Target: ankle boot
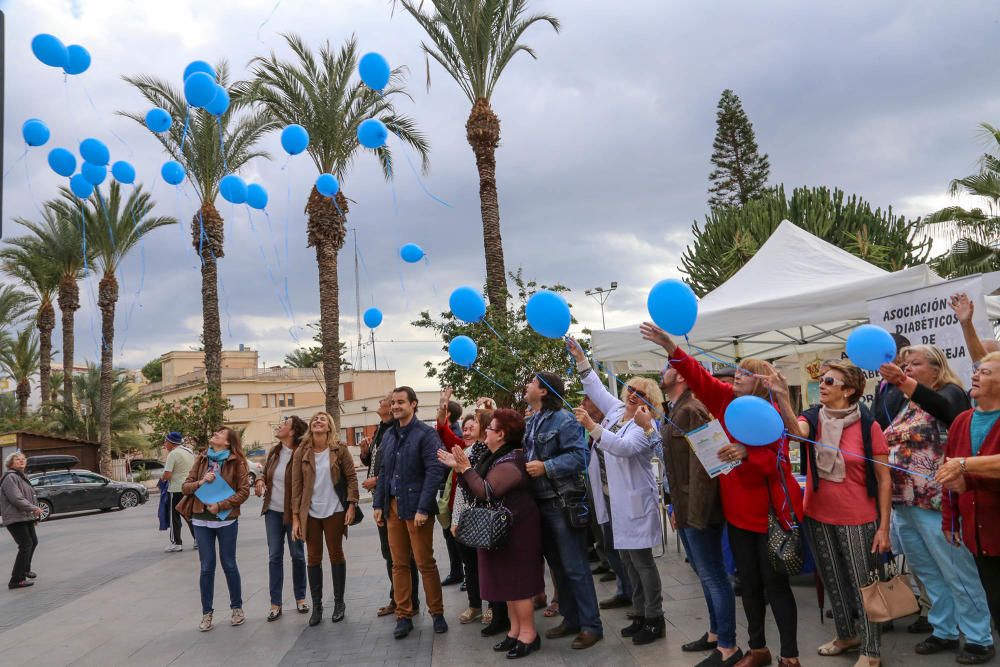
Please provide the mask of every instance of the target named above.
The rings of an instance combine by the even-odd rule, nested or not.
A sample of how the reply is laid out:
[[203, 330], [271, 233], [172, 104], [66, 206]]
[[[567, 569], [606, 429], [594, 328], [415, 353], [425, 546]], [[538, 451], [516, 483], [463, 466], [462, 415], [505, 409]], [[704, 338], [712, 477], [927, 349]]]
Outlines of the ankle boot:
[[622, 630], [620, 634], [624, 638], [634, 637], [634, 636], [638, 635], [643, 628], [646, 622], [645, 617], [637, 617], [633, 619], [631, 624]]
[[334, 591], [334, 610], [331, 621], [335, 623], [344, 620], [346, 608], [344, 601], [344, 595], [346, 584], [346, 563], [339, 563], [331, 565]]
[[312, 612], [309, 621], [309, 626], [316, 626], [321, 622], [323, 609], [322, 604], [323, 597], [322, 584], [322, 567], [318, 565], [307, 567], [307, 575], [312, 601]]
[[640, 631], [631, 638], [634, 645], [643, 645], [651, 643], [655, 640], [665, 637], [665, 620], [662, 615], [657, 617], [647, 617]]

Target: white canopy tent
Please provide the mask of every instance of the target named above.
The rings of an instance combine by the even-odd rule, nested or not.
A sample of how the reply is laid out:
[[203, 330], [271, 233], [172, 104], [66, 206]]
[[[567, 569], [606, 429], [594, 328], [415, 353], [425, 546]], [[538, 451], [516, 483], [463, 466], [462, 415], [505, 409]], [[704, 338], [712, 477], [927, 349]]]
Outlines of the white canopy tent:
[[[775, 358], [819, 348], [843, 345], [850, 330], [868, 320], [867, 300], [900, 293], [943, 282], [926, 264], [895, 272], [883, 270], [807, 232], [788, 221], [783, 221], [756, 254], [728, 281], [701, 299], [697, 322], [689, 337], [691, 344], [722, 358], [750, 357]], [[617, 373], [660, 369], [666, 356], [662, 349], [643, 340], [636, 325], [592, 332], [593, 356]], [[999, 272], [983, 275], [984, 292], [988, 294], [1000, 287]], [[989, 318], [993, 320], [1000, 318], [1000, 299], [991, 296], [987, 301]]]

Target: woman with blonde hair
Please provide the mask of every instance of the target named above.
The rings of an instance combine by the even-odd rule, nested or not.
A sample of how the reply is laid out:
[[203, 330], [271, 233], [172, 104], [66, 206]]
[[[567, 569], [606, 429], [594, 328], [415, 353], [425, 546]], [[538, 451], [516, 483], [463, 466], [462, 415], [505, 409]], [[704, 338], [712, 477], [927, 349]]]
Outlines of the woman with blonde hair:
[[[904, 348], [901, 353], [902, 367], [886, 363], [879, 369], [885, 380], [899, 388], [909, 399], [885, 431], [892, 464], [892, 496], [901, 547], [911, 569], [924, 585], [931, 603], [928, 619], [933, 633], [914, 647], [916, 653], [926, 655], [959, 649], [959, 633], [966, 636], [957, 661], [964, 664], [978, 664], [992, 658], [994, 651], [986, 596], [971, 552], [960, 543], [953, 543], [942, 531], [942, 488], [933, 478], [944, 462], [950, 426], [959, 414], [969, 409], [970, 403], [959, 379], [949, 367], [944, 353], [935, 346], [921, 345]], [[957, 524], [949, 533], [959, 532]]]
[[631, 378], [617, 397], [609, 392], [592, 369], [580, 345], [571, 338], [567, 338], [567, 345], [575, 360], [587, 396], [605, 416], [600, 425], [595, 422], [583, 407], [574, 411], [577, 419], [593, 439], [595, 456], [591, 457], [589, 473], [594, 492], [594, 504], [599, 524], [611, 523], [613, 543], [609, 546], [619, 552], [632, 588], [633, 623], [620, 632], [623, 637], [631, 637], [633, 644], [644, 645], [666, 636], [662, 602], [662, 585], [651, 548], [662, 543], [662, 527], [659, 514], [659, 492], [652, 461], [660, 436], [654, 420], [660, 415], [664, 397], [656, 381], [640, 376]]
[[334, 610], [331, 621], [338, 622], [345, 617], [346, 560], [342, 545], [347, 529], [354, 521], [359, 495], [357, 478], [352, 457], [345, 444], [340, 443], [333, 430], [334, 421], [328, 413], [320, 411], [309, 420], [309, 429], [294, 454], [292, 464], [292, 491], [291, 502], [293, 539], [305, 540], [307, 555], [307, 574], [313, 606], [309, 626], [318, 626], [322, 617], [322, 560], [324, 539], [331, 565], [334, 594]]

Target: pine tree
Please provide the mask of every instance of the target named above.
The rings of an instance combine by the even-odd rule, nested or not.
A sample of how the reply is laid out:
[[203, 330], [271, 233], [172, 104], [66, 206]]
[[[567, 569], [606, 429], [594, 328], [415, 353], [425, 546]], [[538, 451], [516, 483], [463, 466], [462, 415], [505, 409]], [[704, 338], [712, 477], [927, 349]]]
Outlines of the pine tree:
[[767, 154], [759, 153], [752, 125], [743, 109], [740, 99], [731, 89], [724, 90], [718, 105], [716, 133], [711, 160], [715, 168], [710, 175], [709, 206], [713, 208], [744, 205], [750, 200], [760, 197], [765, 190], [770, 168]]

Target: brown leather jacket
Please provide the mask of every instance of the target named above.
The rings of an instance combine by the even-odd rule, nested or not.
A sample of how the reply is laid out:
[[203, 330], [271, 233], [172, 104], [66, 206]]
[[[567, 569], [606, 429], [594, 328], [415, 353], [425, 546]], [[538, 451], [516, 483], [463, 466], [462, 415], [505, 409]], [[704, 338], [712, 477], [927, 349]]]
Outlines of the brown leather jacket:
[[713, 418], [705, 407], [688, 388], [680, 396], [668, 414], [669, 422], [665, 421], [661, 429], [665, 465], [673, 508], [678, 528], [694, 527], [700, 529], [720, 525], [724, 522], [717, 479], [710, 478], [698, 458], [692, 451], [684, 434], [709, 422]]
[[[299, 522], [302, 539], [306, 540], [306, 527], [316, 475], [314, 449], [310, 446], [299, 445], [294, 454], [292, 462], [291, 507], [295, 517]], [[359, 499], [358, 482], [353, 460], [347, 446], [338, 442], [330, 444], [330, 474], [338, 497], [345, 510], [349, 503], [357, 504]]]
[[[272, 492], [272, 482], [283, 444], [279, 442], [269, 450], [263, 466], [263, 479], [265, 486], [261, 515], [267, 514]], [[292, 469], [295, 451], [297, 451], [298, 445], [292, 449], [292, 457], [290, 457], [285, 471], [283, 523], [287, 524], [291, 523], [292, 475]]]
[[[240, 506], [248, 499], [250, 491], [248, 468], [244, 459], [231, 455], [222, 465], [219, 472], [221, 476], [235, 491], [234, 495], [218, 504], [220, 510], [230, 510], [227, 520], [239, 518]], [[206, 453], [200, 453], [197, 457], [186, 480], [183, 485], [182, 490], [184, 497], [177, 505], [178, 512], [188, 520], [193, 515], [206, 511], [204, 504], [194, 495], [199, 486], [199, 482], [207, 472], [209, 463]]]

